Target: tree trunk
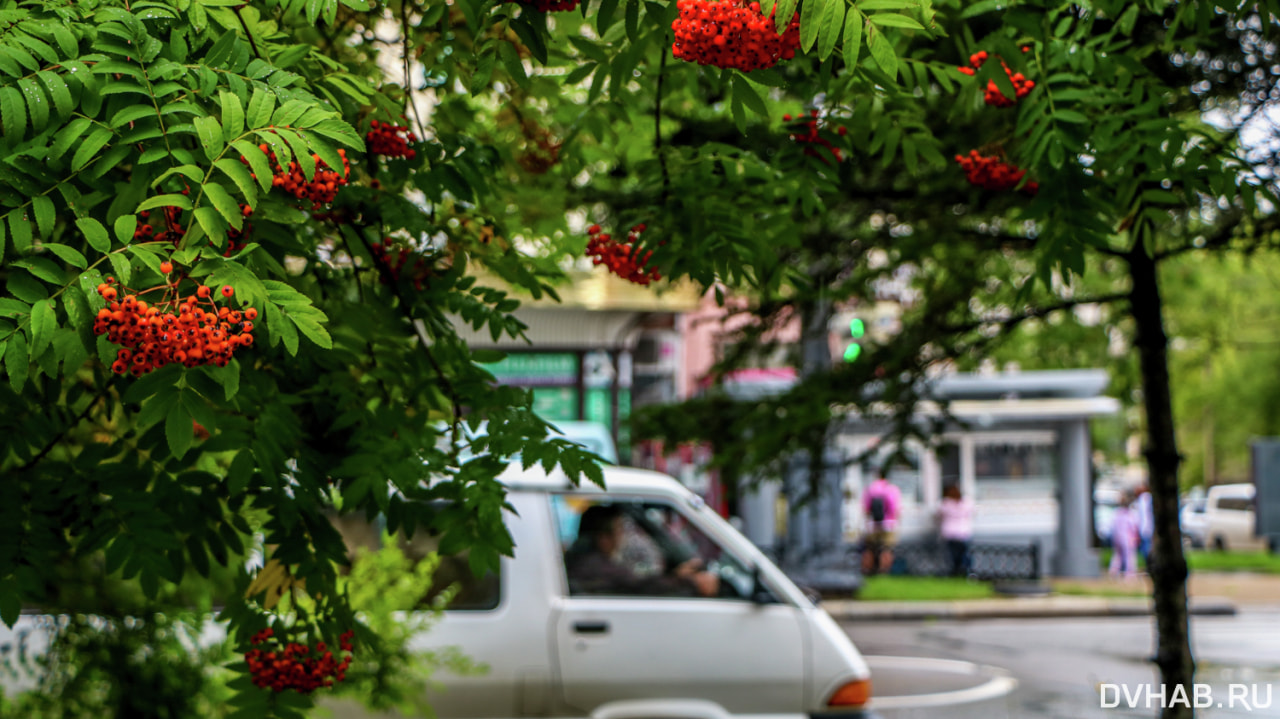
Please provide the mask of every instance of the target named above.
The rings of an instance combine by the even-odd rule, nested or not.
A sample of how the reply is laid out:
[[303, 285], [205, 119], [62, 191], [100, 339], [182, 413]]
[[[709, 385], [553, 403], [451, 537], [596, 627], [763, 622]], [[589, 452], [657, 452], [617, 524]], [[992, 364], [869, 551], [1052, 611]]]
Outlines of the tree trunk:
[[[1178, 470], [1180, 458], [1177, 448], [1168, 368], [1167, 339], [1163, 325], [1163, 313], [1155, 259], [1147, 253], [1143, 241], [1137, 241], [1128, 257], [1132, 281], [1131, 311], [1136, 323], [1136, 342], [1140, 357], [1143, 400], [1146, 418], [1145, 456], [1147, 460], [1154, 518], [1153, 546], [1148, 571], [1152, 579], [1157, 641], [1156, 660], [1166, 698], [1193, 697], [1194, 663], [1190, 649], [1186, 586], [1187, 566], [1182, 549], [1178, 501]], [[1162, 709], [1161, 719], [1188, 719], [1195, 714], [1190, 706], [1170, 703]]]

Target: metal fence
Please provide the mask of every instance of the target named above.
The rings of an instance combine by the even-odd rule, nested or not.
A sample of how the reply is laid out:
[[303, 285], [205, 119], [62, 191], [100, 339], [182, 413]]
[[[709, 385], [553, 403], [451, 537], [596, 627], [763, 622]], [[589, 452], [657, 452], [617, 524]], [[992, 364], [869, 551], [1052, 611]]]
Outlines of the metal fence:
[[[972, 543], [969, 548], [969, 573], [984, 580], [1037, 579], [1041, 578], [1040, 565], [1040, 549], [1038, 541], [1025, 544], [1002, 544]], [[900, 542], [892, 548], [894, 558], [890, 574], [917, 576], [945, 576], [953, 574], [952, 557], [945, 544], [937, 541]], [[861, 545], [850, 545], [849, 556], [851, 562], [861, 562]]]

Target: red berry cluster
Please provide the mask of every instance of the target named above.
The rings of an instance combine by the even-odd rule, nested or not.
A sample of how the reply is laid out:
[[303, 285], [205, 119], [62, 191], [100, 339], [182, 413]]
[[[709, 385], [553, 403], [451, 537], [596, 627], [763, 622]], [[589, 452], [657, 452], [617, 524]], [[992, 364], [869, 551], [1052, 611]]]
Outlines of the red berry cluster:
[[[350, 174], [350, 165], [344, 149], [336, 150], [342, 159], [343, 170], [341, 174], [333, 170], [316, 154], [311, 155], [315, 165], [314, 179], [308, 183], [296, 158], [290, 162], [287, 169], [280, 165], [274, 152], [265, 143], [259, 145], [259, 149], [268, 156], [271, 166], [275, 168], [273, 173], [272, 186], [282, 188], [299, 199], [305, 199], [313, 202], [312, 210], [318, 210], [333, 201], [340, 187], [348, 184], [347, 178]], [[248, 160], [242, 156], [241, 161], [248, 166]]]
[[[819, 112], [813, 109], [808, 116], [800, 115], [794, 118], [789, 114], [783, 114], [783, 122], [793, 122], [791, 134], [792, 140], [805, 145], [819, 145], [825, 147], [838, 163], [843, 160], [843, 151], [834, 146], [833, 142], [820, 134]], [[804, 154], [821, 159], [824, 163], [828, 162], [815, 147], [805, 147]], [[844, 136], [847, 132], [846, 127], [840, 125], [837, 129], [837, 135]]]
[[624, 279], [640, 285], [647, 285], [662, 278], [660, 272], [652, 268], [646, 269], [645, 266], [652, 256], [652, 251], [646, 251], [642, 254], [637, 254], [636, 247], [640, 235], [647, 227], [643, 224], [639, 224], [630, 229], [626, 242], [615, 241], [609, 233], [603, 233], [600, 226], [593, 224], [588, 229], [589, 240], [586, 249], [586, 255], [594, 257], [593, 265], [606, 265], [610, 271]]
[[531, 6], [539, 12], [573, 11], [579, 4], [578, 0], [534, 0], [530, 3], [523, 0], [511, 0], [518, 3]]
[[257, 646], [265, 643], [275, 635], [271, 627], [254, 634], [250, 641], [255, 647], [245, 652], [245, 659], [256, 686], [280, 692], [290, 688], [304, 695], [322, 687], [332, 687], [334, 683], [344, 681], [346, 671], [351, 661], [353, 631], [349, 630], [339, 636], [340, 649], [348, 654], [339, 661], [323, 641], [317, 642], [314, 647], [296, 642], [285, 643], [273, 642], [261, 648]]
[[[208, 286], [200, 286], [195, 294], [180, 300], [176, 295], [176, 283], [160, 286], [169, 290], [163, 300], [151, 306], [132, 293], [120, 297], [113, 278], [109, 278], [96, 289], [109, 305], [98, 312], [93, 329], [96, 335], [106, 335], [109, 341], [122, 347], [110, 368], [117, 374], [131, 373], [136, 378], [173, 362], [189, 367], [210, 364], [222, 367], [229, 362], [236, 348], [253, 345], [253, 321], [257, 316], [256, 308], [248, 308], [242, 312], [215, 305]], [[229, 285], [220, 290], [224, 298], [231, 298], [235, 292]], [[165, 261], [160, 268], [167, 273], [172, 272], [172, 265]], [[204, 309], [200, 304], [207, 304], [213, 311]]]
[[[988, 190], [1002, 191], [1014, 188], [1025, 177], [1026, 171], [1009, 164], [994, 156], [983, 156], [976, 150], [971, 150], [968, 156], [956, 155], [955, 160], [963, 169], [970, 183]], [[1029, 194], [1034, 195], [1038, 192], [1038, 183], [1029, 180], [1022, 188]]]
[[[391, 280], [399, 281], [401, 273], [413, 253], [407, 249], [393, 246], [391, 238], [386, 238], [385, 242], [375, 242], [370, 245], [374, 260], [386, 269], [386, 273], [379, 273], [380, 281], [386, 283], [389, 275]], [[413, 265], [410, 275], [415, 289], [421, 291], [430, 274], [430, 269], [423, 258], [419, 257]], [[395, 257], [391, 256], [394, 251]]]
[[[1016, 99], [1010, 99], [1001, 92], [994, 80], [989, 80], [984, 93], [984, 100], [987, 105], [998, 107], [1008, 107], [1014, 105], [1018, 99], [1025, 97], [1035, 87], [1035, 83], [1027, 78], [1021, 73], [1013, 73], [1006, 63], [1001, 58], [1001, 64], [1013, 84], [1016, 94]], [[971, 55], [969, 59], [972, 67], [958, 67], [959, 71], [971, 76], [984, 64], [989, 57], [988, 53], [984, 50]], [[1029, 51], [1030, 47], [1023, 47], [1023, 53]]]
[[768, 18], [763, 16], [758, 1], [746, 5], [745, 0], [678, 0], [679, 17], [671, 24], [676, 36], [671, 50], [676, 58], [705, 65], [737, 69], [744, 72], [772, 67], [781, 59], [792, 59], [800, 47], [799, 14], [794, 14], [781, 38], [777, 33], [772, 11]]
[[385, 156], [391, 158], [402, 157], [412, 159], [416, 157], [416, 151], [408, 146], [417, 141], [417, 136], [405, 126], [395, 125], [372, 119], [371, 124], [372, 129], [366, 136], [368, 150], [370, 154]]

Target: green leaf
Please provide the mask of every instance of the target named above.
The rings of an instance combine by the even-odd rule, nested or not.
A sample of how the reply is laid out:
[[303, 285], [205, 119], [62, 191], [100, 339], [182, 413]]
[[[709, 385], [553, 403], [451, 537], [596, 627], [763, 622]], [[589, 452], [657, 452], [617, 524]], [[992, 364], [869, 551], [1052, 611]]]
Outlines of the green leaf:
[[194, 118], [193, 123], [201, 145], [207, 158], [212, 161], [218, 157], [225, 147], [222, 129], [217, 119], [207, 116]]
[[919, 22], [907, 16], [894, 13], [877, 13], [868, 16], [869, 21], [879, 26], [905, 28], [921, 30], [926, 29]]
[[155, 108], [149, 105], [143, 104], [138, 104], [134, 105], [128, 105], [124, 107], [113, 116], [109, 124], [112, 129], [117, 129], [130, 123], [148, 117], [153, 117], [157, 114]]
[[811, 51], [817, 39], [823, 18], [827, 15], [828, 7], [844, 0], [805, 0], [801, 6], [800, 37], [802, 50], [806, 52]]
[[[66, 126], [55, 135], [50, 151], [49, 160], [54, 161], [61, 159], [80, 137], [93, 123], [89, 118], [77, 117], [69, 122]], [[1, 102], [4, 95], [0, 95]]]
[[326, 350], [333, 348], [333, 341], [326, 329], [316, 320], [308, 315], [290, 313], [289, 317], [301, 332], [305, 336], [317, 345]]
[[33, 305], [31, 313], [31, 350], [32, 360], [42, 355], [47, 348], [57, 327], [56, 314], [54, 308], [54, 299], [45, 299]]
[[128, 258], [119, 253], [112, 253], [108, 255], [108, 259], [119, 282], [123, 285], [127, 286], [131, 278], [132, 266]]
[[777, 31], [780, 36], [784, 33], [786, 28], [789, 24], [790, 20], [794, 15], [798, 0], [777, 0], [775, 8], [776, 8], [775, 24]]
[[224, 91], [219, 94], [222, 113], [222, 129], [225, 142], [231, 142], [244, 133], [245, 119], [244, 109], [239, 98], [234, 94]]
[[159, 207], [177, 207], [184, 210], [192, 210], [192, 204], [189, 196], [178, 193], [171, 193], [152, 197], [145, 200], [135, 209], [135, 213], [139, 213], [145, 210], [150, 210]]
[[851, 9], [847, 13], [844, 29], [843, 46], [842, 52], [847, 71], [851, 70], [856, 67], [862, 42], [863, 26], [864, 18], [861, 12]]
[[[114, 223], [114, 232], [119, 242], [127, 245], [133, 241], [138, 225], [138, 219], [136, 215], [128, 214], [117, 218]], [[108, 250], [102, 249], [103, 253]], [[105, 229], [104, 231], [104, 242], [105, 240]]]
[[4, 359], [6, 370], [9, 376], [11, 386], [15, 392], [21, 392], [29, 373], [30, 365], [27, 341], [25, 335], [19, 332], [14, 334], [10, 337]]
[[275, 304], [269, 303], [265, 305], [266, 326], [271, 334], [273, 346], [278, 340], [283, 342], [290, 355], [296, 356], [299, 342], [298, 336], [293, 322], [287, 320]]
[[55, 110], [60, 117], [67, 117], [74, 109], [74, 104], [69, 87], [63, 79], [51, 71], [40, 71], [36, 76], [42, 81], [52, 100]]
[[44, 131], [48, 126], [50, 105], [44, 96], [44, 92], [34, 79], [25, 78], [17, 83], [26, 100], [29, 112], [33, 133], [37, 134]]
[[260, 129], [270, 124], [276, 98], [274, 93], [265, 91], [260, 88], [255, 88], [249, 102], [246, 119], [251, 129]]
[[256, 205], [257, 195], [257, 188], [247, 166], [240, 161], [224, 157], [216, 162], [215, 166], [223, 172], [237, 187], [245, 198], [247, 204], [251, 206]]
[[97, 152], [105, 146], [112, 136], [111, 130], [104, 128], [98, 128], [91, 133], [77, 149], [72, 160], [72, 171], [78, 171], [82, 169], [93, 159]]
[[26, 109], [22, 94], [15, 87], [7, 86], [0, 89], [0, 123], [2, 123], [5, 143], [11, 145], [21, 140], [25, 132], [27, 119]]
[[241, 140], [232, 144], [248, 162], [255, 179], [265, 193], [271, 189], [272, 173], [267, 156], [260, 150], [259, 146], [245, 140]]
[[227, 223], [237, 230], [243, 229], [243, 216], [239, 205], [223, 187], [216, 183], [206, 183], [202, 188], [206, 198], [212, 203], [214, 207]]
[[1063, 109], [1065, 110], [1058, 110], [1052, 114], [1052, 119], [1066, 122], [1080, 124], [1087, 124], [1089, 121], [1086, 116], [1076, 111]]
[[10, 212], [7, 216], [10, 229], [10, 234], [13, 239], [15, 249], [20, 253], [28, 252], [32, 244], [32, 230], [31, 225], [21, 210], [17, 209]]
[[169, 409], [165, 422], [165, 434], [172, 455], [177, 458], [181, 458], [186, 453], [193, 443], [194, 435], [193, 419], [181, 402], [175, 402]]
[[872, 57], [880, 68], [892, 79], [896, 79], [898, 60], [892, 45], [882, 32], [872, 28], [869, 32], [869, 44]]
[[54, 203], [47, 195], [39, 195], [32, 198], [32, 207], [38, 231], [41, 238], [47, 239], [51, 237], [56, 218]]
[[85, 269], [88, 263], [84, 255], [74, 248], [65, 245], [53, 243], [44, 243], [41, 247], [57, 256], [65, 262], [80, 269]]
[[818, 38], [819, 59], [825, 60], [831, 55], [841, 35], [842, 25], [846, 16], [844, 0], [828, 0], [825, 6]]
[[741, 75], [735, 75], [733, 81], [733, 89], [735, 101], [739, 101], [754, 112], [767, 118], [769, 114], [766, 105], [757, 90], [748, 79]]

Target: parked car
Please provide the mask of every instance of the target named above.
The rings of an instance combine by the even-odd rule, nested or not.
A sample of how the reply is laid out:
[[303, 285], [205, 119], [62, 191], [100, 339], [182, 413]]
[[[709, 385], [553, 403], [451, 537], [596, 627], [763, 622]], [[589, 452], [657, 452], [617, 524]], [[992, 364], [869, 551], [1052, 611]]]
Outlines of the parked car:
[[[514, 511], [505, 516], [516, 547], [513, 557], [502, 557], [498, 573], [477, 580], [464, 569], [453, 574], [463, 587], [438, 624], [415, 641], [418, 649], [458, 646], [464, 654], [490, 667], [484, 676], [459, 676], [440, 669], [433, 677], [444, 689], [430, 698], [439, 718], [543, 716], [642, 719], [654, 717], [710, 719], [749, 714], [866, 717], [871, 688], [869, 668], [848, 636], [750, 542], [674, 478], [632, 468], [603, 467], [607, 491], [591, 486], [574, 487], [559, 470], [548, 475], [536, 466], [524, 471], [516, 464], [502, 476]], [[578, 526], [588, 508], [608, 504], [625, 526], [619, 556], [638, 575], [652, 575], [654, 583], [671, 582], [670, 570], [696, 556], [718, 580], [714, 596], [673, 596], [637, 591], [601, 593], [573, 578], [565, 557], [583, 542]]]
[[1206, 493], [1206, 508], [1204, 514], [1206, 545], [1218, 551], [1230, 550], [1259, 550], [1268, 548], [1266, 538], [1254, 535], [1256, 521], [1255, 500], [1255, 486], [1247, 483], [1212, 486]]
[[1192, 549], [1203, 549], [1206, 545], [1206, 534], [1207, 530], [1206, 519], [1207, 499], [1203, 497], [1192, 497], [1186, 499], [1182, 504], [1179, 516], [1180, 526], [1184, 540]]

